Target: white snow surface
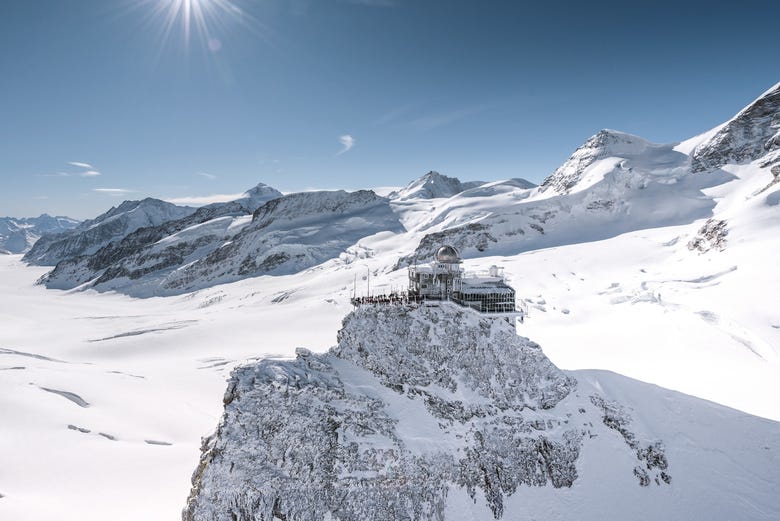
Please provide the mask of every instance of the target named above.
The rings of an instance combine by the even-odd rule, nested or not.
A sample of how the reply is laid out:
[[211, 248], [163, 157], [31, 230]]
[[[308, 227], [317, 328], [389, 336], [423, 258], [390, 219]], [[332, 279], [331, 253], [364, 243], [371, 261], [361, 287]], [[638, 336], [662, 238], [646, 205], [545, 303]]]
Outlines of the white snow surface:
[[[396, 220], [381, 212], [383, 223], [344, 224], [346, 230], [371, 230], [363, 238], [353, 234], [302, 270], [224, 282], [218, 278], [181, 295], [140, 299], [95, 289], [49, 290], [35, 283], [48, 269], [24, 264], [18, 255], [0, 255], [0, 489], [0, 520], [177, 519], [189, 491], [191, 474], [198, 462], [200, 437], [212, 432], [220, 418], [226, 377], [233, 367], [254, 357], [291, 358], [299, 345], [319, 354], [333, 345], [352, 293], [380, 293], [405, 286], [404, 259], [422, 258], [445, 241], [457, 246], [465, 257], [464, 269], [478, 271], [500, 264], [531, 313], [517, 330], [539, 344], [548, 359], [577, 378], [579, 389], [598, 388], [633, 409], [633, 418], [668, 444], [670, 464], [697, 461], [699, 447], [710, 446], [712, 459], [700, 463], [712, 478], [681, 488], [680, 480], [699, 471], [680, 464], [670, 487], [654, 489], [656, 519], [777, 519], [777, 506], [764, 492], [780, 497], [777, 476], [762, 470], [745, 479], [749, 469], [765, 469], [763, 459], [777, 466], [776, 424], [727, 410], [725, 406], [771, 420], [780, 421], [780, 314], [776, 302], [780, 287], [780, 185], [777, 181], [777, 150], [767, 150], [762, 157], [691, 174], [690, 154], [727, 125], [677, 146], [636, 141], [566, 170], [576, 179], [570, 194], [508, 182], [485, 183], [445, 197], [396, 199], [389, 203]], [[615, 466], [606, 438], [599, 436], [580, 462], [578, 484], [570, 489], [520, 488], [509, 501], [527, 506], [527, 519], [595, 519], [603, 498], [592, 489], [606, 485]], [[726, 514], [668, 510], [684, 494], [693, 494], [707, 504], [725, 496], [737, 506]], [[242, 214], [203, 224], [203, 231], [222, 239], [249, 230], [252, 221]], [[303, 256], [314, 239], [290, 215], [276, 231], [280, 244], [289, 239]], [[609, 501], [630, 511], [640, 489], [630, 480], [618, 483]], [[470, 497], [452, 490], [447, 513], [473, 512]], [[325, 238], [340, 235], [310, 214], [308, 225]], [[725, 237], [701, 237], [708, 222], [724, 222]], [[197, 227], [163, 240], [180, 241], [200, 235]], [[762, 492], [751, 493], [753, 477], [763, 484]], [[687, 245], [696, 240], [712, 247], [692, 250]], [[678, 392], [720, 404], [705, 404]], [[708, 446], [691, 442], [709, 436]], [[764, 126], [774, 124], [763, 113]], [[576, 506], [583, 514], [569, 515]]]

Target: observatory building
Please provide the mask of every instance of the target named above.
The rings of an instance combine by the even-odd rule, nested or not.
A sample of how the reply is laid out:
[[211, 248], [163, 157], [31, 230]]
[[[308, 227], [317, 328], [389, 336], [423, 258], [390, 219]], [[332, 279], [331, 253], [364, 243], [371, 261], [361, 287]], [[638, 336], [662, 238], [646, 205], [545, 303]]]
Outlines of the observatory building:
[[483, 313], [516, 313], [515, 300], [515, 290], [505, 282], [502, 269], [492, 265], [488, 272], [483, 274], [466, 275], [460, 265], [462, 261], [455, 247], [445, 245], [439, 248], [432, 263], [421, 265], [409, 266], [409, 298], [416, 300], [448, 300]]

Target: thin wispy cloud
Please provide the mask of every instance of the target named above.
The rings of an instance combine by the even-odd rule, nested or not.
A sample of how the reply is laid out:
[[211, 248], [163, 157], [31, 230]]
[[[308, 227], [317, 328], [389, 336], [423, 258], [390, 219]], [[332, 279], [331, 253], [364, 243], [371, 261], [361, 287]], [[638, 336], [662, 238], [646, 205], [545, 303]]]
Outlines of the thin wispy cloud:
[[414, 108], [415, 104], [409, 104], [398, 107], [385, 113], [375, 120], [372, 124], [375, 126], [383, 126], [397, 121], [412, 109]]
[[136, 192], [133, 190], [121, 188], [95, 188], [91, 191], [95, 192], [115, 196], [120, 196]]
[[102, 175], [102, 173], [89, 163], [83, 162], [66, 162], [69, 166], [81, 170], [77, 172], [68, 172], [60, 171], [51, 173], [39, 174], [43, 177], [97, 177]]
[[204, 178], [211, 180], [217, 179], [217, 176], [209, 173], [203, 172], [198, 172], [197, 175]]
[[483, 107], [472, 107], [467, 108], [432, 114], [415, 119], [409, 122], [410, 127], [420, 130], [429, 130], [448, 125], [462, 119], [480, 112], [485, 109]]
[[173, 204], [193, 206], [201, 206], [209, 204], [233, 201], [242, 197], [246, 194], [243, 193], [236, 194], [215, 194], [204, 196], [190, 196], [166, 198], [164, 200]]
[[68, 162], [68, 165], [74, 166], [75, 167], [93, 170], [94, 168], [91, 164], [83, 162]]
[[344, 154], [353, 148], [356, 142], [355, 138], [348, 134], [339, 137], [339, 141], [343, 148], [336, 154], [339, 155]]

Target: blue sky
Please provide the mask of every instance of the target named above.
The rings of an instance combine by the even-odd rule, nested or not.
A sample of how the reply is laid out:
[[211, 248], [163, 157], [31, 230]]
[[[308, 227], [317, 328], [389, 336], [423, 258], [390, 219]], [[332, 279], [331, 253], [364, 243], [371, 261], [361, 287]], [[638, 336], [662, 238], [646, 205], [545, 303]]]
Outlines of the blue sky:
[[[702, 132], [728, 118], [780, 79], [776, 23], [780, 16], [780, 3], [748, 1], [723, 5], [701, 2], [556, 2], [412, 0], [2, 0], [0, 12], [0, 215], [31, 216], [45, 211], [86, 219], [127, 198], [176, 198], [238, 193], [262, 181], [283, 191], [401, 185], [431, 169], [466, 180], [523, 177], [539, 183], [583, 141], [602, 128], [613, 128], [662, 142], [677, 141]], [[207, 34], [192, 27], [186, 43], [181, 12], [164, 39], [166, 12], [177, 2], [191, 2], [206, 13]]]

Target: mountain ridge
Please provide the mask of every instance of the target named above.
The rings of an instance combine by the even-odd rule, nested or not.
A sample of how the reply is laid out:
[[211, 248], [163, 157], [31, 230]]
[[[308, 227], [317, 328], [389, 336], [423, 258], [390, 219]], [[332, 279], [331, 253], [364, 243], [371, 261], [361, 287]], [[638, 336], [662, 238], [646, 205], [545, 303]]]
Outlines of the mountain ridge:
[[103, 247], [142, 227], [158, 225], [170, 220], [183, 217], [194, 212], [195, 208], [181, 207], [155, 198], [146, 198], [141, 200], [125, 201], [93, 219], [81, 222], [76, 228], [57, 234], [44, 234], [25, 255], [23, 260], [29, 264], [42, 265], [55, 265], [62, 260], [74, 257], [93, 254]]
[[250, 276], [294, 272], [336, 257], [360, 238], [382, 231], [402, 229], [386, 198], [379, 197], [372, 191], [362, 190], [356, 192], [332, 191], [295, 193], [269, 200], [248, 216], [243, 206], [235, 202], [201, 208], [192, 216], [155, 227], [142, 229], [113, 245], [108, 245], [93, 255], [63, 260], [42, 281], [48, 288], [71, 289], [91, 281], [91, 287], [98, 289], [121, 289], [137, 296], [149, 296], [157, 294], [176, 294]]
[[[762, 156], [780, 149], [780, 82], [769, 89], [725, 123], [721, 125], [709, 138], [695, 147], [691, 154], [693, 172], [701, 172], [718, 168], [728, 163], [740, 164], [758, 159]], [[776, 157], [771, 164], [779, 163], [780, 159]]]

